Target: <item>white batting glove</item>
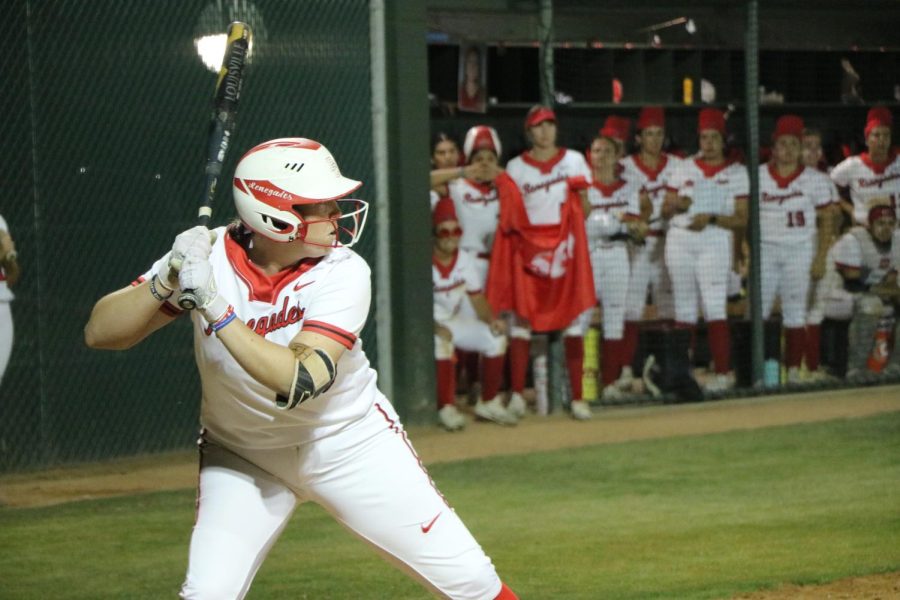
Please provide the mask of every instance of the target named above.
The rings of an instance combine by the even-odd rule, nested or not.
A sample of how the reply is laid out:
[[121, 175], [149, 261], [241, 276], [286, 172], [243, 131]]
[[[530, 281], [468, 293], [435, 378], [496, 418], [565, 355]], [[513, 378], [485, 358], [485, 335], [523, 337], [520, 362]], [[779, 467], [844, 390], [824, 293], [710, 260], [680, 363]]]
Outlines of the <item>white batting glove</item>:
[[212, 249], [212, 245], [216, 239], [216, 233], [203, 226], [198, 225], [181, 233], [175, 238], [170, 255], [169, 266], [176, 276], [187, 256], [203, 260], [208, 259]]
[[210, 324], [214, 324], [223, 319], [229, 311], [233, 310], [228, 301], [219, 295], [211, 265], [207, 259], [199, 259], [192, 256], [187, 256], [181, 266], [179, 274], [179, 284], [183, 290], [192, 290], [199, 300], [197, 309]]

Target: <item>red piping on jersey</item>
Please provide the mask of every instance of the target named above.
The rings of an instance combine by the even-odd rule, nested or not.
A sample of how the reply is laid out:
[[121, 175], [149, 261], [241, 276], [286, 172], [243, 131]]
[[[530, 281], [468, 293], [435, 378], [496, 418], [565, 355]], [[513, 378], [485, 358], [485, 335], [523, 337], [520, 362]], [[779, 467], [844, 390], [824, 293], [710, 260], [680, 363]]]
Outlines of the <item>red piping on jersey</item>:
[[703, 173], [705, 178], [711, 178], [731, 165], [732, 161], [727, 160], [720, 165], [710, 165], [700, 158], [694, 159], [696, 165]]
[[431, 486], [448, 507], [452, 509], [448, 501], [436, 486], [433, 480], [430, 476], [421, 459], [418, 455], [409, 441], [406, 431], [401, 429], [399, 423], [390, 418], [386, 412], [378, 402], [374, 402], [374, 407], [380, 413], [387, 423], [390, 430], [399, 435], [417, 462], [420, 468], [427, 478]]
[[440, 263], [437, 258], [433, 254], [433, 266], [437, 268], [442, 278], [448, 278], [456, 264], [459, 255], [459, 251], [457, 249], [453, 254], [452, 258], [449, 264], [445, 266]]
[[668, 155], [665, 153], [661, 153], [660, 160], [656, 169], [654, 169], [646, 165], [642, 160], [639, 153], [633, 155], [633, 161], [640, 171], [641, 171], [647, 176], [650, 181], [655, 181], [666, 165], [668, 160]]
[[549, 174], [557, 164], [563, 160], [566, 152], [566, 148], [559, 148], [556, 155], [545, 161], [540, 161], [534, 158], [528, 150], [521, 155], [522, 160], [527, 164], [540, 170], [541, 174]]
[[767, 164], [768, 172], [780, 189], [785, 189], [805, 171], [806, 167], [801, 164], [790, 174], [786, 176], [779, 175], [777, 171], [774, 163], [771, 162]]
[[892, 164], [897, 157], [898, 153], [896, 149], [890, 149], [887, 159], [884, 163], [874, 163], [871, 158], [868, 152], [864, 152], [859, 155], [861, 161], [877, 175], [882, 175], [888, 166]]
[[352, 333], [330, 324], [320, 321], [305, 321], [302, 327], [302, 331], [306, 331], [319, 334], [329, 338], [339, 343], [349, 350], [353, 348], [357, 337]]
[[593, 181], [591, 185], [601, 193], [605, 197], [610, 197], [618, 190], [625, 186], [627, 182], [620, 179], [613, 183], [609, 184], [604, 184], [598, 181]]
[[270, 276], [265, 274], [262, 270], [250, 261], [244, 248], [229, 235], [224, 239], [226, 255], [236, 274], [247, 286], [249, 290], [249, 300], [264, 302], [274, 305], [280, 293], [288, 286], [320, 262], [325, 257], [309, 258], [304, 259], [295, 265]]

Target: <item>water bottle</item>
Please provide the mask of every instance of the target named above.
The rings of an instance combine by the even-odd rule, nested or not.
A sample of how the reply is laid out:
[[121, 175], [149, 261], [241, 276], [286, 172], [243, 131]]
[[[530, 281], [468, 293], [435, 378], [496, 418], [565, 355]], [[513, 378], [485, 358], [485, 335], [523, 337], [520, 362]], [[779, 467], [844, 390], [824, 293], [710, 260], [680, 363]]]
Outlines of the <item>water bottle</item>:
[[767, 359], [764, 364], [763, 382], [765, 387], [776, 387], [780, 385], [780, 362], [774, 359]]
[[868, 370], [874, 373], [881, 373], [887, 364], [890, 352], [889, 346], [891, 333], [894, 325], [892, 315], [880, 317], [878, 322], [873, 341], [873, 346], [867, 360], [867, 366]]

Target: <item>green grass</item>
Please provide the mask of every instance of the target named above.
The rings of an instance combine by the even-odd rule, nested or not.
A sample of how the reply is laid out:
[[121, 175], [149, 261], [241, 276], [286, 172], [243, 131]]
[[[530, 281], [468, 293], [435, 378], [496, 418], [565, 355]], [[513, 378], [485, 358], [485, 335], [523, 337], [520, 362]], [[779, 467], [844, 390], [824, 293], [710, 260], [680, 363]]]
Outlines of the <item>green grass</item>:
[[[843, 577], [900, 569], [900, 412], [871, 418], [695, 437], [646, 441], [437, 465], [429, 471], [493, 560], [503, 578], [524, 599], [671, 598], [720, 598], [785, 582], [818, 583]], [[193, 515], [193, 493], [186, 491], [82, 502], [41, 509], [0, 509], [0, 599], [174, 598], [183, 576]], [[371, 599], [428, 598], [423, 589], [390, 567], [314, 505], [303, 505], [258, 574], [248, 598]]]

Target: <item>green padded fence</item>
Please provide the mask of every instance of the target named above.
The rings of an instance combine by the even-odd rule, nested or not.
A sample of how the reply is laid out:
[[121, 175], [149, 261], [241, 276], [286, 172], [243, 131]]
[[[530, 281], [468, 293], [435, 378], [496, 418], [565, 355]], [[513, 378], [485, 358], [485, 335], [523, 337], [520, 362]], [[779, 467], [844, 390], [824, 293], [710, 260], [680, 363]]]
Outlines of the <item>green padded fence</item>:
[[[168, 249], [175, 234], [193, 224], [202, 187], [206, 137], [215, 76], [199, 59], [193, 38], [209, 27], [224, 32], [230, 20], [248, 20], [255, 32], [252, 62], [247, 71], [236, 133], [224, 172], [229, 173], [242, 152], [259, 141], [282, 136], [306, 136], [325, 142], [347, 175], [365, 181], [360, 197], [374, 201], [370, 76], [369, 5], [365, 0], [232, 0], [166, 0], [127, 2], [116, 0], [16, 0], [10, 4], [0, 58], [4, 80], [0, 129], [0, 209], [17, 243], [23, 274], [12, 305], [16, 341], [0, 390], [0, 471], [188, 447], [196, 436], [199, 394], [188, 322], [182, 319], [128, 352], [96, 352], [83, 346], [82, 329], [98, 297], [129, 283]], [[234, 215], [227, 175], [217, 195], [213, 224], [226, 224]], [[373, 213], [358, 251], [372, 262], [377, 214]], [[372, 320], [362, 335], [370, 358], [376, 359]]]

